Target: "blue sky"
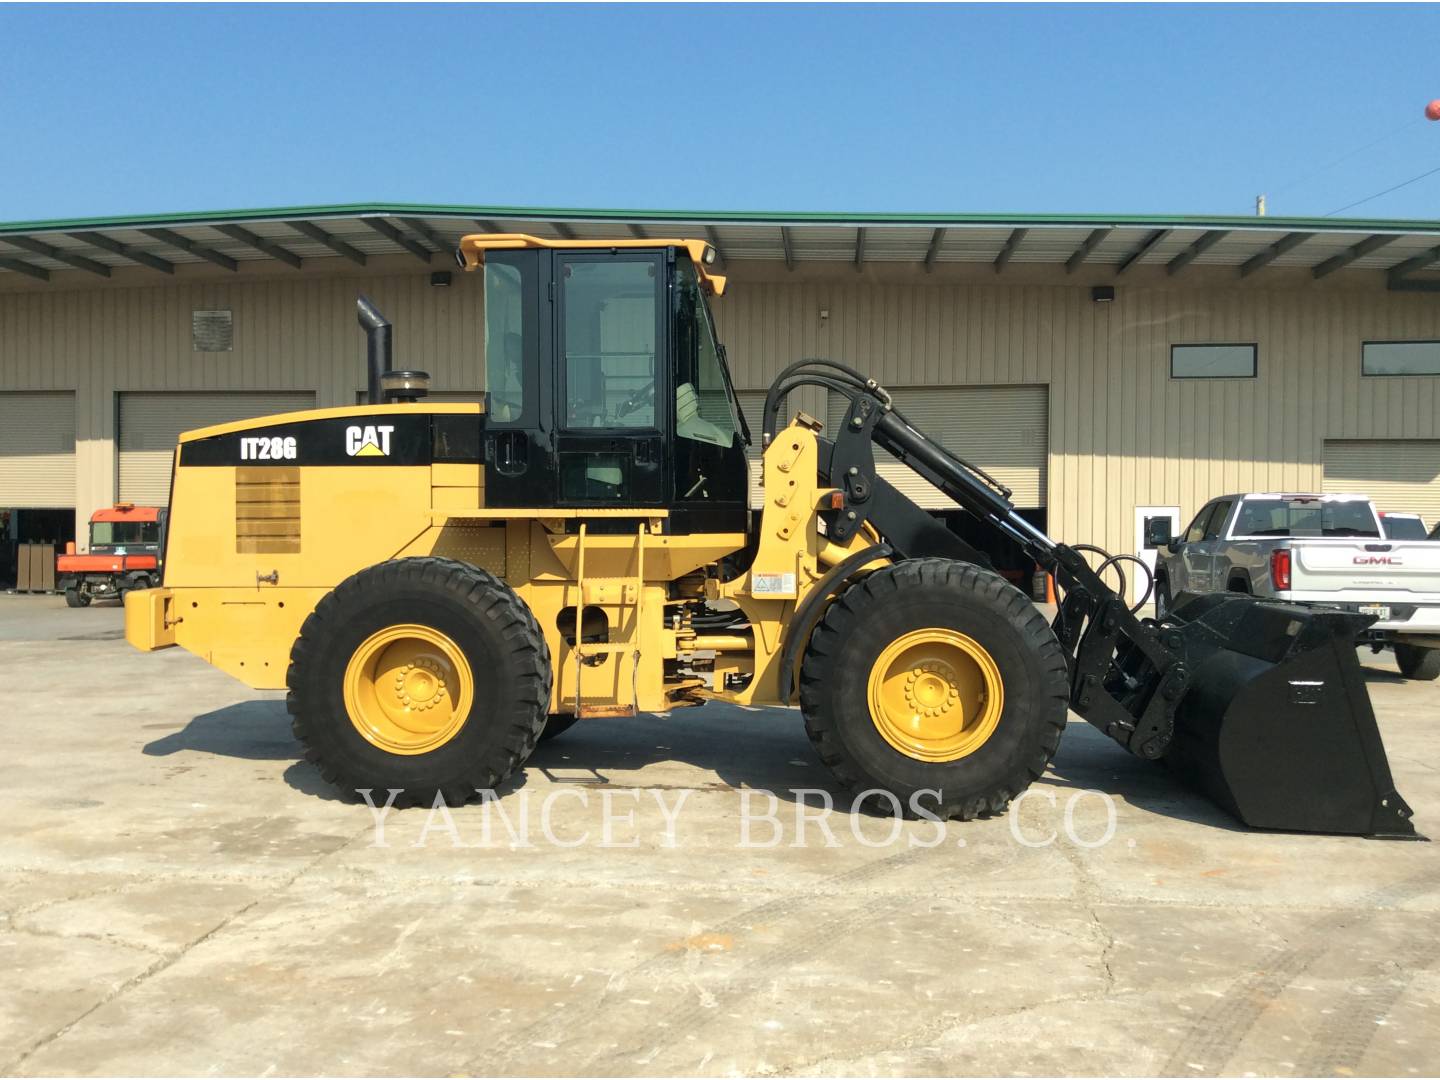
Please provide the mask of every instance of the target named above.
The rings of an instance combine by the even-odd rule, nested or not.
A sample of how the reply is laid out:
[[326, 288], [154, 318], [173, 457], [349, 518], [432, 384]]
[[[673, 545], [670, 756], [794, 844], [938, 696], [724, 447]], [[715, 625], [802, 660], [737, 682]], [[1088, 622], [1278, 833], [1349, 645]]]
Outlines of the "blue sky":
[[[1262, 190], [1273, 214], [1324, 214], [1440, 165], [1440, 125], [1422, 119], [1424, 103], [1440, 96], [1440, 8], [1424, 6], [980, 6], [270, 7], [0, 6], [0, 120], [0, 220], [359, 201], [394, 201], [591, 207], [887, 211], [1249, 213]], [[1440, 171], [1345, 215], [1440, 218]]]

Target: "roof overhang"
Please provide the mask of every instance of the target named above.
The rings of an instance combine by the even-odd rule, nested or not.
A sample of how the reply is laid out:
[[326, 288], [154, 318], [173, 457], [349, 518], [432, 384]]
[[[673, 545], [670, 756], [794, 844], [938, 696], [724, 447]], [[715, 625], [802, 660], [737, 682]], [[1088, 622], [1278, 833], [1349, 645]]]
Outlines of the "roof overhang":
[[793, 271], [805, 264], [842, 263], [860, 271], [882, 264], [909, 264], [929, 272], [948, 266], [990, 267], [997, 275], [1040, 264], [1072, 274], [1129, 274], [1143, 267], [1176, 278], [1206, 268], [1248, 280], [1283, 269], [1324, 280], [1339, 271], [1381, 271], [1390, 289], [1440, 291], [1440, 220], [1103, 215], [923, 214], [858, 214], [609, 210], [405, 204], [353, 204], [0, 224], [0, 276], [48, 284], [56, 274], [103, 283], [121, 269], [162, 280], [188, 264], [204, 264], [230, 274], [253, 268], [282, 273], [326, 267], [363, 266], [380, 255], [431, 266], [437, 256], [448, 263], [461, 237], [478, 232], [527, 234], [539, 242], [660, 241], [676, 236], [705, 241], [717, 254], [716, 269], [729, 262], [768, 261]]

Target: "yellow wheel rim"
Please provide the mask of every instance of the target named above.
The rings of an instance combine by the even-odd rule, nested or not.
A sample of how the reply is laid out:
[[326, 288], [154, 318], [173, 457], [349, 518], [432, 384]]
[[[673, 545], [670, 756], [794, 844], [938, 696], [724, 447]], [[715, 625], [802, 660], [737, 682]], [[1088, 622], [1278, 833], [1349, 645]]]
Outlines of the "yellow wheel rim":
[[906, 633], [884, 649], [872, 667], [868, 682], [868, 701], [873, 722], [884, 740], [906, 757], [929, 762], [952, 761], [976, 752], [997, 729], [1004, 705], [1003, 683], [998, 666], [987, 650], [967, 635], [948, 629], [930, 628]]
[[447, 743], [458, 733], [470, 711], [474, 695], [473, 676], [467, 660], [452, 639], [434, 628], [412, 624], [390, 626], [370, 636], [355, 650], [344, 675], [344, 703], [351, 722], [366, 740], [389, 753], [412, 755], [425, 753]]

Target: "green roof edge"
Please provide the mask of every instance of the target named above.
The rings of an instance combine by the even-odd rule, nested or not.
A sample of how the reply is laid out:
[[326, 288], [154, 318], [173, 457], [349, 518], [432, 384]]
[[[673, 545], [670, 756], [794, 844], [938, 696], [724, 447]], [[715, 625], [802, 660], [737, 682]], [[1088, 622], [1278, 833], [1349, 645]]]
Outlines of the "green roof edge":
[[717, 223], [795, 225], [818, 224], [889, 225], [932, 227], [992, 225], [1022, 227], [1055, 226], [1147, 226], [1155, 228], [1258, 229], [1273, 231], [1359, 232], [1440, 232], [1440, 220], [1181, 215], [952, 213], [847, 213], [804, 211], [717, 211], [571, 208], [392, 203], [360, 203], [233, 210], [191, 211], [160, 215], [153, 214], [0, 222], [0, 234], [68, 230], [95, 230], [227, 222], [399, 215], [513, 219], [517, 217], [565, 221], [693, 221]]

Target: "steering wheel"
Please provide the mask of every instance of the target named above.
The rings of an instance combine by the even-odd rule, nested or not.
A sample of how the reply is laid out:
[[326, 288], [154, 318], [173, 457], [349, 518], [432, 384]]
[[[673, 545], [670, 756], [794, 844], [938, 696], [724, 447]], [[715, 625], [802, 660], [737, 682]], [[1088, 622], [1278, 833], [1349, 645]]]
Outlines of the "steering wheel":
[[615, 418], [618, 420], [647, 405], [653, 406], [656, 393], [656, 384], [652, 382], [626, 399], [618, 408]]

